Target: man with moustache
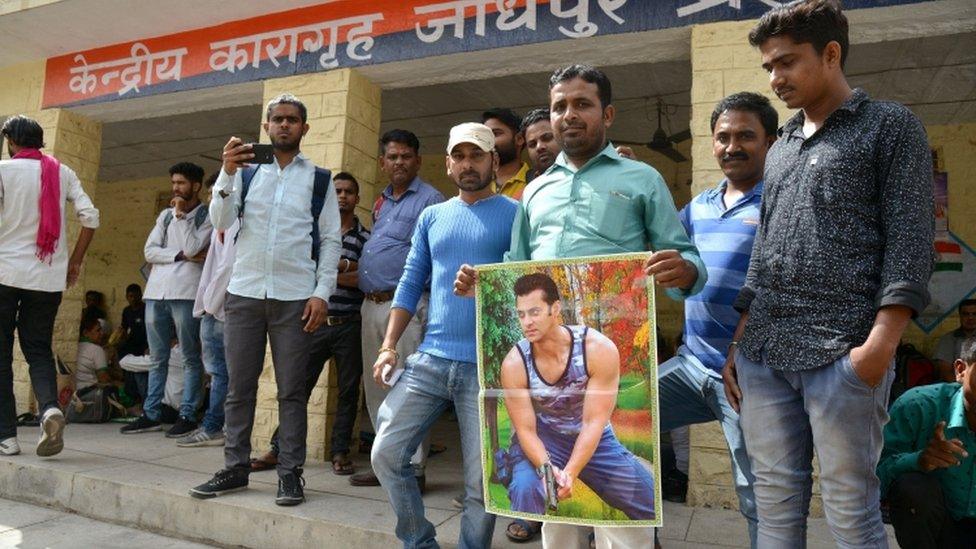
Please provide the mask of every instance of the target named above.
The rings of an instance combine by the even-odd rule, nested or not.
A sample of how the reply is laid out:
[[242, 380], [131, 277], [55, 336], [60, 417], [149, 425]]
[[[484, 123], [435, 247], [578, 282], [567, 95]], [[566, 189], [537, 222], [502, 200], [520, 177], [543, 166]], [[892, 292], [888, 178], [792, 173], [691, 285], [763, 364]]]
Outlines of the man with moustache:
[[[380, 167], [390, 182], [373, 205], [373, 226], [371, 236], [363, 248], [359, 263], [359, 287], [365, 298], [361, 307], [362, 327], [362, 348], [364, 379], [370, 377], [389, 322], [394, 294], [404, 269], [416, 223], [423, 210], [444, 200], [443, 195], [418, 176], [421, 167], [420, 142], [412, 132], [401, 129], [387, 131], [380, 139]], [[427, 322], [427, 296], [424, 292], [417, 304], [415, 313], [398, 342], [397, 352], [406, 357], [413, 353], [422, 340]], [[376, 425], [379, 409], [387, 393], [386, 387], [364, 382], [364, 398], [373, 428], [378, 429]], [[423, 492], [426, 483], [425, 468], [430, 440], [425, 440], [418, 449], [412, 460], [415, 475]], [[350, 484], [356, 486], [376, 486], [380, 481], [371, 470], [350, 476]]]
[[277, 469], [279, 481], [275, 504], [289, 506], [304, 502], [302, 468], [306, 455], [306, 368], [313, 334], [328, 317], [328, 301], [336, 286], [341, 243], [339, 210], [329, 171], [318, 168], [300, 152], [300, 142], [308, 130], [306, 105], [293, 95], [283, 93], [268, 102], [264, 127], [274, 148], [274, 162], [248, 170], [249, 183], [245, 183], [242, 166], [254, 156], [250, 145], [233, 136], [224, 147], [222, 171], [214, 186], [210, 208], [217, 230], [228, 230], [236, 220], [240, 225], [234, 265], [225, 301], [224, 343], [229, 380], [225, 408], [225, 469], [217, 472], [211, 480], [190, 490], [191, 496], [204, 499], [247, 487], [250, 470], [250, 438], [254, 420], [258, 380], [264, 367], [266, 343], [269, 339], [277, 388], [280, 451]]
[[173, 197], [169, 207], [158, 215], [155, 226], [147, 239], [144, 250], [146, 260], [152, 267], [143, 297], [146, 305], [145, 324], [153, 366], [149, 372], [147, 393], [144, 399], [142, 416], [119, 429], [122, 434], [134, 434], [161, 430], [162, 405], [169, 368], [169, 358], [174, 327], [184, 362], [184, 389], [177, 422], [165, 435], [169, 438], [182, 438], [197, 429], [196, 415], [202, 400], [202, 378], [204, 369], [201, 357], [200, 320], [193, 316], [193, 306], [202, 272], [203, 257], [199, 255], [208, 248], [213, 228], [207, 207], [200, 202], [198, 195], [203, 183], [204, 169], [192, 163], [182, 162], [169, 168]]
[[519, 200], [526, 186], [531, 179], [529, 175], [530, 170], [529, 165], [522, 161], [522, 152], [525, 147], [525, 139], [521, 130], [522, 120], [513, 110], [505, 108], [494, 108], [482, 113], [482, 123], [492, 129], [495, 137], [495, 146], [499, 159], [499, 166], [496, 177], [495, 188], [498, 193]]
[[525, 140], [525, 145], [532, 171], [531, 178], [533, 179], [542, 175], [554, 162], [561, 149], [555, 138], [550, 120], [550, 113], [548, 108], [540, 108], [531, 111], [524, 117], [520, 128]]
[[718, 103], [711, 116], [713, 154], [726, 177], [717, 186], [696, 196], [678, 213], [687, 233], [702, 255], [709, 277], [702, 292], [686, 299], [683, 342], [675, 356], [659, 367], [660, 425], [662, 432], [693, 424], [717, 421], [721, 424], [729, 448], [740, 511], [747, 520], [753, 547], [756, 543], [756, 516], [753, 480], [738, 415], [725, 396], [721, 373], [739, 314], [733, 307], [733, 300], [744, 283], [760, 213], [763, 172], [767, 150], [776, 139], [778, 114], [765, 97], [755, 93], [743, 92], [728, 96]]
[[862, 89], [851, 89], [842, 70], [849, 48], [847, 20], [836, 0], [805, 0], [768, 11], [749, 34], [750, 43], [758, 48], [773, 91], [796, 113], [783, 127], [766, 160], [763, 203], [746, 281], [734, 304], [742, 313], [723, 374], [729, 401], [739, 410], [755, 482], [759, 546], [791, 547], [804, 545], [812, 479], [812, 454], [816, 447], [825, 515], [838, 545], [845, 547], [888, 547], [879, 507], [879, 480], [875, 470], [882, 448], [882, 427], [888, 419], [887, 402], [894, 375], [894, 353], [908, 322], [930, 302], [927, 287], [933, 263], [934, 208], [931, 156], [922, 123], [907, 109], [895, 103], [871, 100]]
[[[483, 264], [500, 262], [509, 245], [510, 233], [517, 206], [510, 198], [495, 194], [491, 187], [498, 164], [492, 130], [483, 124], [467, 123], [453, 127], [450, 133], [446, 162], [447, 173], [459, 189], [458, 196], [421, 212], [403, 274], [396, 291], [387, 331], [373, 368], [375, 384], [394, 384], [379, 412], [377, 437], [372, 448], [372, 463], [397, 515], [396, 533], [406, 547], [436, 547], [434, 526], [424, 516], [424, 507], [409, 458], [440, 414], [454, 405], [461, 434], [462, 458], [466, 495], [458, 545], [463, 549], [490, 547], [495, 517], [485, 512], [482, 481], [479, 395], [474, 302], [451, 294], [456, 271], [464, 263]], [[426, 334], [416, 353], [407, 358], [401, 379], [391, 381], [390, 370], [401, 363], [397, 345], [430, 281], [430, 306]]]
[[[526, 188], [513, 229], [508, 260], [537, 260], [632, 252], [653, 251], [644, 268], [673, 299], [682, 299], [700, 292], [707, 278], [704, 264], [681, 224], [667, 186], [658, 172], [646, 164], [622, 157], [605, 136], [615, 117], [610, 81], [602, 71], [587, 65], [571, 65], [554, 72], [550, 80], [550, 105], [552, 126], [562, 150], [551, 168]], [[627, 547], [648, 547], [654, 544], [652, 529], [596, 527], [597, 543], [607, 542]], [[588, 545], [583, 527], [546, 522], [543, 528], [543, 546], [564, 548]], [[465, 264], [458, 273], [454, 291], [463, 295], [472, 295], [476, 277], [474, 269]]]

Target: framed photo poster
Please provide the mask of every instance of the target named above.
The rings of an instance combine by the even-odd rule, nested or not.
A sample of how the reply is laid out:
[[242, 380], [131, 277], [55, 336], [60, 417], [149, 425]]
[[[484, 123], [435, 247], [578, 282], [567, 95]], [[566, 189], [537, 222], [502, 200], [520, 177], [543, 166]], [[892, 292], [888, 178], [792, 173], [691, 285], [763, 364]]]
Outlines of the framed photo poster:
[[662, 518], [655, 313], [653, 281], [641, 269], [649, 254], [624, 254], [553, 261], [512, 262], [478, 267], [477, 293], [478, 359], [480, 381], [485, 499], [487, 511], [504, 516], [587, 525], [616, 526], [661, 526]]

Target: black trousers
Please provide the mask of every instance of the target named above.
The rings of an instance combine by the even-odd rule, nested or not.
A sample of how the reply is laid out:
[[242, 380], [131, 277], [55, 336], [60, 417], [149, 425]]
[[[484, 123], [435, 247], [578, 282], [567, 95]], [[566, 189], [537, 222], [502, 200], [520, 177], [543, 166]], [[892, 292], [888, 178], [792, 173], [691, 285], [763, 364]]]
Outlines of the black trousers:
[[916, 549], [942, 548], [949, 549], [969, 549], [976, 548], [976, 520], [971, 519], [955, 520], [949, 512], [944, 494], [940, 482], [934, 475], [918, 472], [910, 472], [902, 475], [894, 481], [888, 493], [891, 520], [894, 527], [897, 541], [901, 547]]
[[52, 341], [55, 318], [62, 298], [62, 292], [46, 292], [27, 290], [0, 285], [0, 439], [16, 436], [16, 408], [13, 389], [13, 346], [15, 329], [18, 335], [21, 349], [29, 365], [29, 375], [40, 413], [57, 406], [57, 375], [52, 348]]
[[[358, 411], [359, 389], [362, 377], [361, 322], [357, 320], [334, 326], [321, 326], [313, 336], [312, 349], [307, 367], [306, 386], [306, 401], [309, 399], [327, 361], [334, 357], [337, 370], [338, 401], [331, 439], [331, 455], [349, 452], [353, 429]], [[276, 427], [271, 443], [272, 452], [278, 453], [278, 431]]]

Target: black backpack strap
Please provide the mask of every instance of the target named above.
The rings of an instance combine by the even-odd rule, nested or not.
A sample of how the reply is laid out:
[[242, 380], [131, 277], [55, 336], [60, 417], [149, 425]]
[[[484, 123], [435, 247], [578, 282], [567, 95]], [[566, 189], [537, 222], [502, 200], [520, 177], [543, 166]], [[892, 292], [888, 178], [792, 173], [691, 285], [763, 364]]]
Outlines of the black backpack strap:
[[243, 216], [246, 203], [246, 197], [248, 193], [250, 185], [257, 172], [257, 166], [248, 166], [243, 168], [242, 167], [241, 175], [242, 179], [241, 194], [241, 204], [238, 212], [239, 228], [237, 232], [234, 236], [234, 242], [236, 243], [243, 227]]
[[312, 258], [318, 264], [321, 239], [318, 221], [330, 188], [331, 180], [331, 173], [328, 169], [317, 167], [315, 169], [312, 200], [311, 203], [311, 211], [313, 219], [311, 235], [312, 237]]
[[166, 248], [168, 241], [168, 229], [174, 217], [172, 212], [172, 208], [167, 210], [167, 211], [164, 217], [163, 224], [163, 233], [162, 238], [161, 247]]

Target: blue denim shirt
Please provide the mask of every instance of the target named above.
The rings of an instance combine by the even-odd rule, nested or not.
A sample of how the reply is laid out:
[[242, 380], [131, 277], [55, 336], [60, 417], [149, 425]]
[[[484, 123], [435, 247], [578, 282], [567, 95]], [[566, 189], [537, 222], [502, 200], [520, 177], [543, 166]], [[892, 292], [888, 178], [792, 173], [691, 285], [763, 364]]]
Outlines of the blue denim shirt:
[[425, 207], [445, 201], [443, 195], [430, 185], [417, 177], [410, 184], [405, 192], [398, 199], [394, 199], [392, 185], [387, 185], [382, 194], [382, 201], [373, 213], [374, 221], [371, 236], [363, 248], [359, 263], [359, 288], [366, 293], [392, 290], [396, 288], [404, 269], [415, 225]]

